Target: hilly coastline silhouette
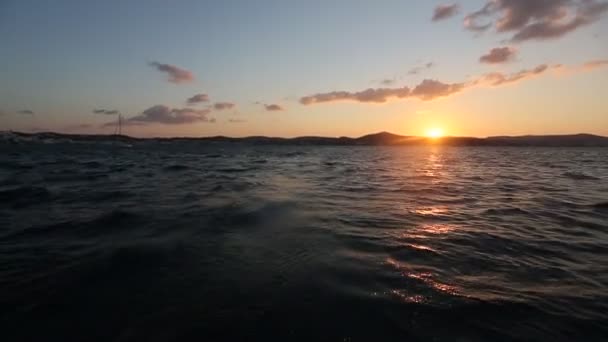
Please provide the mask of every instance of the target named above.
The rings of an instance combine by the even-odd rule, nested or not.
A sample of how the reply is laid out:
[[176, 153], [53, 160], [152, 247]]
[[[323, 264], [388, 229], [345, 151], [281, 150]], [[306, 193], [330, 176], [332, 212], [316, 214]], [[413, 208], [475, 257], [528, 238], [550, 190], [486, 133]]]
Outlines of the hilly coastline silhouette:
[[336, 137], [306, 136], [290, 138], [259, 136], [239, 137], [214, 136], [208, 137], [141, 138], [132, 137], [125, 135], [93, 135], [67, 134], [51, 132], [32, 133], [14, 132], [2, 132], [0, 140], [17, 143], [27, 141], [53, 142], [88, 141], [106, 141], [110, 140], [121, 141], [197, 141], [211, 143], [242, 143], [264, 145], [341, 145], [364, 146], [406, 146], [427, 145], [466, 146], [531, 146], [580, 147], [608, 147], [608, 137], [590, 134], [550, 135], [496, 136], [483, 138], [471, 137], [456, 137], [448, 136], [440, 138], [432, 138], [416, 136], [404, 136], [386, 132], [370, 134], [355, 138], [347, 137]]

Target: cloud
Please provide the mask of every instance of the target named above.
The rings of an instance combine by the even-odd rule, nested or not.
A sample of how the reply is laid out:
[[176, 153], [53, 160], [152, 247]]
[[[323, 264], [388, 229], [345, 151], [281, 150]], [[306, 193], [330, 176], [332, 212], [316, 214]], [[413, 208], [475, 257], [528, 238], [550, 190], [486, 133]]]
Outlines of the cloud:
[[416, 75], [422, 72], [422, 71], [430, 69], [436, 65], [432, 62], [428, 62], [423, 65], [419, 66], [413, 68], [408, 71], [408, 75]]
[[542, 74], [551, 69], [555, 69], [563, 67], [561, 65], [551, 66], [551, 67], [545, 64], [543, 64], [531, 69], [525, 69], [515, 73], [507, 74], [496, 72], [490, 73], [483, 75], [478, 79], [476, 83], [483, 84], [487, 84], [493, 86], [498, 86], [525, 80]]
[[583, 64], [583, 69], [587, 70], [591, 70], [603, 67], [608, 66], [608, 59], [605, 59], [601, 60], [595, 60], [589, 61]]
[[195, 78], [192, 72], [178, 67], [173, 65], [156, 62], [150, 62], [149, 65], [157, 69], [158, 71], [166, 73], [168, 76], [168, 81], [172, 83], [178, 84], [183, 83], [188, 83], [194, 81]]
[[591, 60], [584, 63], [580, 65], [574, 66], [568, 66], [560, 64], [554, 65], [550, 67], [561, 75], [571, 75], [579, 73], [589, 72], [601, 68], [608, 67], [608, 59], [598, 59], [596, 60]]
[[337, 91], [326, 93], [321, 93], [300, 98], [300, 103], [306, 105], [327, 102], [331, 102], [347, 100], [368, 103], [384, 103], [390, 98], [407, 98], [410, 94], [410, 89], [406, 86], [401, 88], [370, 88], [366, 90], [358, 92]]
[[450, 18], [457, 14], [459, 10], [459, 5], [457, 4], [442, 4], [435, 7], [432, 19], [434, 21], [438, 21]]
[[453, 83], [445, 83], [437, 80], [425, 79], [412, 89], [407, 87], [395, 88], [371, 88], [360, 92], [335, 91], [324, 93], [320, 93], [300, 98], [300, 104], [307, 105], [340, 101], [351, 101], [363, 103], [384, 103], [392, 99], [409, 99], [413, 98], [425, 101], [429, 101], [444, 97], [448, 97], [471, 88], [484, 86], [495, 87], [512, 84], [537, 77], [550, 71], [560, 72], [561, 71], [569, 71], [573, 73], [583, 72], [602, 67], [608, 67], [608, 60], [593, 60], [578, 66], [574, 66], [570, 67], [559, 64], [553, 65], [542, 64], [532, 69], [525, 69], [512, 73], [493, 72], [484, 74], [475, 78], [466, 81]]
[[31, 110], [25, 109], [21, 110], [20, 110], [16, 113], [20, 114], [27, 115], [32, 115], [36, 114]]
[[[207, 109], [198, 110], [189, 108], [173, 108], [163, 105], [155, 105], [145, 110], [140, 114], [123, 121], [123, 124], [128, 125], [162, 124], [172, 125], [179, 124], [190, 124], [202, 122], [214, 122], [216, 120], [208, 117], [211, 111]], [[116, 126], [115, 122], [105, 123], [105, 126]]]
[[187, 99], [187, 103], [191, 105], [192, 105], [205, 102], [209, 102], [210, 99], [208, 95], [206, 94], [200, 93], [202, 94], [196, 94], [191, 97]]
[[95, 114], [104, 114], [111, 115], [118, 114], [119, 112], [118, 110], [114, 110], [98, 109], [94, 109], [92, 112]]
[[213, 105], [213, 107], [214, 109], [219, 111], [232, 109], [235, 108], [236, 105], [234, 103], [226, 102], [218, 102]]
[[411, 94], [411, 97], [415, 97], [425, 101], [433, 100], [437, 98], [449, 96], [455, 93], [462, 91], [466, 87], [465, 83], [461, 83], [447, 84], [439, 81], [426, 79], [415, 87]]
[[264, 104], [265, 109], [268, 111], [282, 111], [285, 109], [281, 106], [276, 104]]
[[396, 80], [394, 79], [384, 79], [380, 81], [380, 84], [387, 86], [388, 86], [392, 85], [396, 83]]
[[393, 98], [403, 99], [406, 98], [417, 98], [426, 101], [435, 99], [440, 97], [444, 97], [463, 90], [466, 87], [464, 83], [447, 84], [434, 80], [425, 79], [412, 90], [408, 87], [392, 88], [371, 88], [363, 91], [357, 92], [336, 91], [327, 93], [321, 93], [300, 98], [300, 103], [306, 105], [326, 102], [343, 101], [347, 100], [366, 103], [384, 103]]
[[245, 123], [246, 121], [247, 120], [232, 118], [227, 121], [230, 123]]
[[529, 40], [542, 40], [559, 38], [579, 28], [596, 22], [608, 9], [608, 2], [596, 0], [490, 0], [479, 10], [466, 15], [464, 22], [465, 28], [477, 32], [483, 32], [494, 26], [497, 33], [512, 33], [511, 42], [521, 42]]
[[517, 53], [517, 49], [510, 47], [501, 47], [499, 48], [495, 48], [491, 49], [488, 53], [480, 57], [479, 61], [482, 63], [491, 64], [497, 64], [504, 63], [510, 61], [514, 59]]

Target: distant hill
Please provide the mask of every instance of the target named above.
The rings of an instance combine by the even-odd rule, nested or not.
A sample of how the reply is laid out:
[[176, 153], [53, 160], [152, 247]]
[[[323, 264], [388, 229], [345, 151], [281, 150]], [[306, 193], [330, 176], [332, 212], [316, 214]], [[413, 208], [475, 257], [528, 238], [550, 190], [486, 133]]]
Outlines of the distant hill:
[[157, 141], [183, 141], [207, 143], [234, 143], [262, 145], [351, 145], [374, 146], [405, 146], [428, 145], [463, 146], [510, 146], [599, 147], [608, 147], [608, 137], [586, 134], [558, 135], [497, 136], [485, 138], [463, 137], [445, 137], [438, 139], [432, 139], [424, 137], [404, 136], [383, 132], [371, 134], [356, 138], [344, 137], [326, 137], [310, 136], [291, 138], [256, 136], [237, 138], [220, 136], [193, 138], [137, 138], [121, 135], [89, 135], [65, 134], [49, 132], [41, 133], [0, 132], [0, 141], [16, 143], [31, 141], [48, 143], [57, 142], [107, 142], [118, 141], [126, 143]]

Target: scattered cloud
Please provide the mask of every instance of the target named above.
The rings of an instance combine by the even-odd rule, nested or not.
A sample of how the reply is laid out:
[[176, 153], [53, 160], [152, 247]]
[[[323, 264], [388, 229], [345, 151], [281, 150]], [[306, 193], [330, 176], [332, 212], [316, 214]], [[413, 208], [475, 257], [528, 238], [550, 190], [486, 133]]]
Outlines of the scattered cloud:
[[466, 84], [464, 83], [459, 83], [447, 84], [439, 81], [426, 79], [415, 87], [411, 93], [411, 97], [415, 97], [425, 101], [433, 100], [437, 98], [449, 96], [453, 94], [461, 91], [465, 88]]
[[574, 66], [570, 66], [559, 64], [557, 64], [550, 67], [560, 75], [570, 75], [587, 72], [593, 71], [597, 69], [608, 67], [608, 59], [598, 59], [596, 60], [591, 60], [579, 65]]
[[608, 59], [604, 59], [602, 60], [594, 60], [584, 63], [583, 68], [586, 70], [591, 70], [599, 68], [608, 66]]
[[172, 83], [178, 84], [183, 83], [188, 83], [193, 82], [195, 78], [192, 72], [178, 67], [173, 65], [156, 62], [150, 62], [149, 65], [155, 68], [159, 71], [168, 74], [168, 81]]
[[18, 114], [29, 115], [33, 115], [35, 114], [34, 111], [26, 109], [21, 110], [17, 111]]
[[[145, 110], [139, 115], [129, 118], [123, 121], [123, 124], [130, 125], [161, 124], [175, 125], [176, 124], [190, 124], [202, 122], [214, 122], [216, 120], [208, 117], [211, 111], [207, 109], [198, 110], [189, 108], [173, 108], [163, 105], [155, 105]], [[105, 126], [116, 126], [115, 122], [105, 123]]]
[[265, 109], [268, 111], [281, 111], [286, 110], [283, 107], [277, 104], [264, 104]]
[[358, 92], [337, 91], [326, 93], [320, 93], [313, 95], [303, 97], [300, 99], [300, 103], [306, 105], [328, 102], [342, 101], [347, 100], [368, 103], [384, 103], [390, 98], [407, 98], [410, 94], [410, 90], [407, 86], [400, 88], [370, 88], [366, 90]]
[[202, 94], [196, 94], [191, 97], [187, 99], [187, 103], [191, 105], [207, 102], [211, 101], [210, 100], [210, 97], [206, 94], [200, 93]]
[[510, 47], [500, 47], [491, 49], [488, 53], [480, 57], [479, 61], [482, 63], [491, 64], [499, 64], [508, 62], [513, 60], [517, 53], [517, 49]]
[[384, 79], [380, 81], [380, 85], [381, 84], [385, 86], [389, 86], [392, 85], [396, 83], [396, 80], [394, 79]]
[[432, 19], [434, 21], [438, 21], [450, 18], [457, 14], [459, 10], [459, 5], [455, 3], [456, 4], [442, 4], [435, 7]]
[[408, 99], [413, 98], [425, 101], [429, 101], [444, 97], [447, 97], [474, 87], [485, 86], [495, 87], [519, 82], [539, 76], [549, 71], [560, 71], [567, 70], [575, 73], [603, 67], [608, 67], [608, 60], [597, 60], [591, 61], [579, 66], [569, 67], [560, 64], [552, 65], [542, 64], [532, 69], [524, 69], [517, 72], [511, 73], [494, 72], [485, 74], [473, 79], [461, 82], [453, 83], [445, 83], [437, 80], [425, 79], [412, 89], [407, 87], [395, 88], [371, 88], [360, 92], [335, 91], [324, 93], [320, 93], [300, 98], [300, 104], [307, 105], [340, 101], [353, 101], [363, 103], [384, 103], [392, 99]]
[[231, 118], [227, 121], [230, 123], [245, 123], [246, 121], [246, 120], [234, 118]]
[[608, 11], [608, 2], [597, 0], [489, 0], [482, 8], [467, 15], [464, 21], [465, 28], [475, 32], [484, 32], [494, 26], [497, 33], [512, 33], [511, 42], [521, 42], [529, 40], [542, 40], [559, 38], [579, 28], [593, 23], [600, 19], [603, 14]]
[[408, 75], [416, 75], [422, 72], [422, 71], [430, 69], [436, 65], [432, 62], [428, 62], [423, 65], [417, 66], [413, 68], [408, 71]]
[[232, 109], [236, 107], [237, 106], [233, 103], [227, 102], [218, 102], [213, 105], [213, 107], [214, 109], [219, 111]]
[[562, 67], [558, 65], [550, 67], [546, 64], [542, 64], [532, 69], [525, 69], [515, 73], [507, 74], [499, 72], [494, 72], [482, 75], [478, 80], [477, 83], [482, 84], [486, 84], [492, 86], [498, 86], [513, 83], [534, 77], [544, 73], [549, 70]]
[[98, 109], [94, 109], [92, 112], [95, 114], [104, 114], [111, 115], [118, 114], [119, 112], [118, 110], [114, 110]]

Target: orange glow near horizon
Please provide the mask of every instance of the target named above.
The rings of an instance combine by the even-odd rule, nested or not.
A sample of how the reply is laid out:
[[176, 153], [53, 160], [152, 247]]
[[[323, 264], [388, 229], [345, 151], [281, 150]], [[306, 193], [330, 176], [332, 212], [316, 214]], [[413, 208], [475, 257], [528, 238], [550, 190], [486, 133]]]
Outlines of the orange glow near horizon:
[[426, 136], [429, 138], [436, 139], [440, 138], [444, 136], [444, 132], [443, 129], [436, 127], [428, 130], [427, 129]]

